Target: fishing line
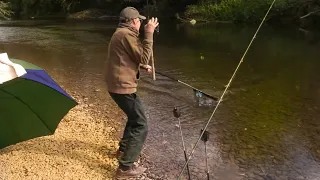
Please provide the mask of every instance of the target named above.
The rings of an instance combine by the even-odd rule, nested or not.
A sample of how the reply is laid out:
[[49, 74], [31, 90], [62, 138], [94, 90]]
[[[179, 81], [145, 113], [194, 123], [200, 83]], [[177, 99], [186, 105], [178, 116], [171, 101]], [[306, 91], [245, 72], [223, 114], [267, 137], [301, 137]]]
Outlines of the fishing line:
[[197, 94], [199, 94], [199, 96], [202, 96], [203, 95], [214, 100], [215, 101], [219, 100], [218, 99], [218, 98], [213, 96], [198, 89], [178, 79], [176, 79], [172, 77], [161, 72], [155, 71], [155, 73], [161, 75], [170, 79], [178, 82], [194, 90], [194, 93], [198, 96]]
[[189, 155], [188, 159], [180, 173], [178, 177], [178, 180], [180, 180], [181, 177], [186, 167], [191, 159], [198, 144], [206, 130], [213, 116], [220, 104], [225, 94], [237, 72], [243, 60], [251, 46], [265, 20], [273, 6], [276, 0], [274, 0], [270, 6], [268, 10], [260, 24], [258, 28], [250, 42], [239, 63], [235, 70], [226, 87], [220, 98], [208, 121], [203, 129], [203, 130], [195, 145], [192, 150], [191, 154]]

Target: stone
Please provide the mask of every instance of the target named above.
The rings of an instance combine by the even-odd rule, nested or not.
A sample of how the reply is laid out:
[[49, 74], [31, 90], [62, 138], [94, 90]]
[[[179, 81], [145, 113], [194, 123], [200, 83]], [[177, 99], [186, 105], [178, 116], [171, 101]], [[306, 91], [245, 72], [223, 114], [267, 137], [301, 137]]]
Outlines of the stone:
[[296, 177], [297, 179], [298, 180], [305, 180], [306, 178], [304, 176], [300, 175]]
[[227, 145], [224, 145], [222, 149], [224, 150], [222, 151], [229, 152], [231, 149], [231, 145], [225, 144]]
[[196, 20], [194, 19], [193, 19], [189, 21], [191, 25], [195, 25], [196, 24]]
[[288, 177], [286, 176], [281, 175], [277, 177], [278, 179], [279, 180], [288, 180]]

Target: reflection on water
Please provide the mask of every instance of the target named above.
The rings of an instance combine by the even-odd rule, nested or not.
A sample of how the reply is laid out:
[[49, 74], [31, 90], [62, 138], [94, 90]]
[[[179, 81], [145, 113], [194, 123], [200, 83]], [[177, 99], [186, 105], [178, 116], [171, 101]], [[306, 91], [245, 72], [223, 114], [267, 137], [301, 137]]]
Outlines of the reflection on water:
[[[318, 72], [319, 64], [319, 34], [292, 29], [277, 29], [264, 26], [241, 66], [224, 99], [220, 105], [208, 129], [211, 135], [207, 145], [211, 176], [216, 179], [320, 179], [320, 167], [319, 163], [320, 153], [320, 124], [318, 120], [320, 111], [320, 76]], [[29, 61], [42, 67], [52, 74], [54, 78], [64, 86], [77, 82], [88, 92], [95, 88], [104, 89], [103, 77], [108, 41], [117, 23], [95, 22], [79, 22], [23, 21], [21, 22], [0, 22], [0, 52], [7, 52], [10, 57]], [[243, 27], [231, 25], [202, 25], [191, 27], [169, 23], [163, 23], [160, 34], [155, 36], [155, 58], [157, 70], [170, 75], [219, 98], [257, 27]], [[150, 169], [155, 173], [164, 175], [169, 179], [174, 179], [184, 163], [183, 151], [176, 120], [172, 114], [173, 107], [178, 106], [182, 113], [181, 120], [188, 154], [196, 141], [201, 130], [210, 116], [214, 106], [202, 108], [194, 100], [194, 92], [189, 88], [160, 75], [153, 81], [150, 74], [142, 73], [139, 92], [150, 120], [150, 131], [144, 151], [155, 166]], [[204, 144], [200, 143], [190, 164], [193, 179], [206, 179], [205, 168]]]

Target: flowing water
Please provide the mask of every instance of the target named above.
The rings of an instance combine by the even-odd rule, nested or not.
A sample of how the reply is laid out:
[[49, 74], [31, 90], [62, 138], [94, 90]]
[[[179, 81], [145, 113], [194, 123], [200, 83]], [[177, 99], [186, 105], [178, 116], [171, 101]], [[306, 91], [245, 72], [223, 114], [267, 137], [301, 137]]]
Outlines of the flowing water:
[[[210, 134], [207, 144], [210, 179], [232, 180], [237, 179], [302, 179], [315, 180], [320, 179], [320, 120], [320, 75], [318, 71], [320, 64], [319, 58], [320, 38], [319, 34], [291, 27], [279, 28], [264, 26], [260, 32], [208, 127]], [[82, 91], [89, 93], [95, 90], [104, 88], [104, 69], [107, 53], [107, 44], [116, 26], [116, 22], [39, 21], [0, 22], [0, 51], [8, 53], [9, 57], [29, 61], [47, 70], [64, 87], [77, 85], [82, 87]], [[220, 97], [257, 27], [251, 27], [226, 24], [189, 26], [162, 22], [159, 35], [155, 35], [155, 52], [156, 70], [170, 75], [210, 94]], [[150, 123], [149, 134], [144, 151], [152, 165], [150, 171], [167, 179], [176, 179], [184, 163], [183, 151], [178, 122], [171, 112], [176, 105], [181, 111], [181, 125], [188, 154], [200, 135], [200, 131], [208, 120], [214, 107], [199, 107], [195, 101], [192, 89], [157, 74], [157, 80], [153, 82], [151, 74], [143, 73], [140, 82], [139, 94], [144, 104]], [[200, 141], [189, 166], [193, 179], [206, 179], [204, 143]]]

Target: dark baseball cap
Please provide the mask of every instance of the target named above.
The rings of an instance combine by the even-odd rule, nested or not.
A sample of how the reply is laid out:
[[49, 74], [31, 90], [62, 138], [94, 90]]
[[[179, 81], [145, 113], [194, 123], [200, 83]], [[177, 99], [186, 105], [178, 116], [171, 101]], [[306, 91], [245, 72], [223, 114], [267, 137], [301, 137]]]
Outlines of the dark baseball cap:
[[128, 19], [132, 19], [139, 18], [144, 20], [147, 18], [144, 16], [140, 15], [140, 14], [136, 8], [132, 7], [127, 7], [123, 9], [120, 14], [120, 20]]

